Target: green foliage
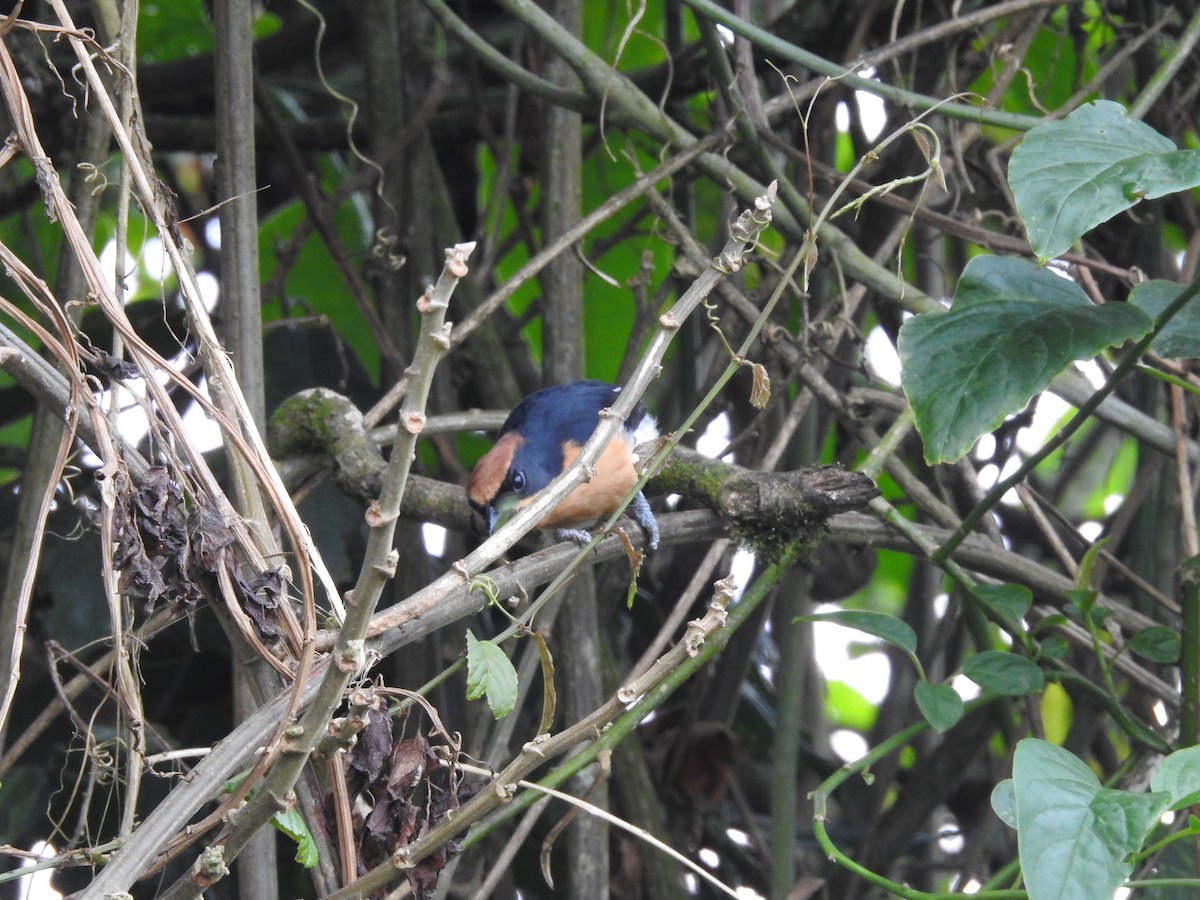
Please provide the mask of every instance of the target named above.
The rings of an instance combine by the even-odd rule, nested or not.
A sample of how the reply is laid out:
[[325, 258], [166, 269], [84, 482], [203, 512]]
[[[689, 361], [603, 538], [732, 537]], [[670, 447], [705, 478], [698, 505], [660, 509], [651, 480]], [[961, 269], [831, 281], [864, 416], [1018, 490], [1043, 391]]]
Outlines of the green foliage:
[[1193, 746], [1175, 752], [1164, 758], [1151, 776], [1150, 786], [1152, 791], [1166, 793], [1171, 796], [1170, 809], [1181, 810], [1194, 805], [1200, 800], [1200, 746]]
[[1013, 625], [1018, 625], [1032, 605], [1033, 599], [1032, 591], [1026, 585], [1012, 584], [975, 584], [970, 592], [997, 616]]
[[299, 811], [293, 808], [275, 814], [270, 821], [272, 825], [295, 842], [296, 846], [295, 860], [307, 869], [314, 868], [319, 860], [319, 852], [317, 846], [307, 825]]
[[1021, 696], [1042, 690], [1045, 682], [1044, 676], [1037, 664], [1028, 659], [1009, 652], [988, 650], [971, 657], [963, 666], [963, 674], [985, 690], [1003, 696]]
[[[325, 245], [317, 234], [307, 231], [298, 251], [290, 245], [306, 216], [302, 202], [295, 201], [281, 207], [260, 223], [259, 244], [264, 280], [270, 280], [279, 265], [288, 265], [287, 278], [282, 286], [288, 309], [300, 314], [317, 314], [327, 317], [339, 337], [346, 342], [366, 371], [378, 377], [380, 356], [378, 340], [356, 307], [342, 275]], [[350, 247], [362, 247], [364, 222], [360, 213], [347, 203], [337, 210], [334, 219], [338, 232]], [[283, 317], [285, 308], [270, 297], [264, 297], [264, 320], [271, 321]], [[294, 252], [295, 259], [287, 258]]]
[[1164, 626], [1152, 626], [1136, 633], [1130, 638], [1128, 646], [1133, 652], [1150, 661], [1165, 664], [1172, 664], [1178, 661], [1181, 644], [1179, 632]]
[[1060, 121], [1047, 123], [1031, 130], [1011, 157], [1008, 177], [1018, 209], [1035, 253], [1042, 262], [1065, 252], [1084, 233], [1144, 199], [1152, 199], [1200, 185], [1200, 151], [1178, 150], [1174, 143], [1140, 121], [1131, 119], [1122, 105], [1108, 101], [1096, 101], [1079, 108]]
[[1044, 741], [1025, 739], [1016, 746], [1012, 781], [1003, 783], [992, 795], [993, 810], [1009, 825], [1017, 829], [1022, 874], [1031, 900], [1094, 900], [1111, 895], [1133, 871], [1132, 855], [1139, 850], [1159, 817], [1176, 799], [1165, 784], [1155, 784], [1155, 793], [1139, 794], [1102, 787], [1094, 773], [1071, 753]]
[[501, 647], [491, 641], [477, 639], [469, 629], [467, 635], [467, 686], [466, 695], [468, 700], [475, 700], [486, 697], [490, 710], [495, 718], [502, 718], [514, 710], [518, 694], [518, 683], [517, 672]]
[[956, 460], [967, 452], [977, 437], [996, 429], [1074, 360], [1092, 357], [1104, 348], [1146, 334], [1152, 325], [1148, 316], [1125, 304], [1093, 305], [1077, 285], [1020, 259], [984, 256], [972, 259], [962, 273], [949, 313], [918, 315], [905, 323], [898, 337], [905, 389], [925, 445], [925, 459], [931, 463]]
[[936, 684], [926, 681], [919, 681], [914, 687], [914, 698], [921, 713], [928, 722], [939, 732], [945, 732], [958, 723], [962, 717], [964, 710], [962, 699], [952, 686], [945, 684]]
[[213, 50], [213, 27], [202, 0], [161, 0], [157, 2], [142, 3], [139, 8], [137, 45], [140, 59], [145, 62], [165, 62], [199, 55]]
[[[1200, 305], [1189, 303], [1175, 315], [1155, 337], [1151, 344], [1151, 350], [1164, 357], [1200, 357]], [[1177, 299], [1184, 286], [1174, 282], [1150, 281], [1137, 284], [1130, 294], [1129, 302], [1154, 318], [1159, 317], [1173, 301]]]
[[892, 616], [878, 612], [854, 610], [841, 610], [800, 617], [794, 621], [830, 622], [870, 634], [900, 649], [910, 656], [914, 655], [916, 650], [916, 636], [911, 627]]

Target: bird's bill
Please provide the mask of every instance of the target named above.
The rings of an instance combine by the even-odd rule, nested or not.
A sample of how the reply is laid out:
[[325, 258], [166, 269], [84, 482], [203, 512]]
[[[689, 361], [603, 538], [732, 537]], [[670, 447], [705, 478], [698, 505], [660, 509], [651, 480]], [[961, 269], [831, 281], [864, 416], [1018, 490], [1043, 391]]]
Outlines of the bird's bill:
[[521, 505], [521, 496], [517, 494], [505, 494], [495, 499], [488, 508], [487, 513], [489, 534], [506, 524], [516, 513]]

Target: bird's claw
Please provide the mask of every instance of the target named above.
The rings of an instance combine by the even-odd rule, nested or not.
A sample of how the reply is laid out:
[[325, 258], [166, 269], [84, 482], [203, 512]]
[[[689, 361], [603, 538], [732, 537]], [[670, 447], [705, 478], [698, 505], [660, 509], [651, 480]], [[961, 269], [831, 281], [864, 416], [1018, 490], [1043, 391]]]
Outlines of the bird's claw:
[[554, 530], [554, 539], [561, 542], [572, 541], [582, 546], [588, 545], [592, 538], [592, 534], [586, 530], [578, 529], [559, 528]]

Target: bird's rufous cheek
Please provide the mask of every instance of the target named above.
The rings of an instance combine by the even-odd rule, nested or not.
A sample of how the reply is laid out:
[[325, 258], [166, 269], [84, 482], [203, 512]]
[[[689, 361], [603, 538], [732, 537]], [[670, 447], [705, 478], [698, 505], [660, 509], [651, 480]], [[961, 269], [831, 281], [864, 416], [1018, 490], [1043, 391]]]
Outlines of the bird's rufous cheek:
[[481, 506], [489, 504], [497, 495], [506, 478], [514, 456], [523, 439], [513, 431], [501, 438], [476, 464], [466, 488], [468, 495], [473, 502]]

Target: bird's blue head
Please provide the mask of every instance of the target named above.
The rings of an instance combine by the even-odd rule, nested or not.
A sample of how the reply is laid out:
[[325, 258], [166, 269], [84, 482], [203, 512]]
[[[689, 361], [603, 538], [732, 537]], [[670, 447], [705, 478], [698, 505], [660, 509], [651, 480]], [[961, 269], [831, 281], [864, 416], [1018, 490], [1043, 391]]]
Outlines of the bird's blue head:
[[[545, 388], [528, 396], [513, 409], [500, 431], [496, 445], [477, 463], [466, 490], [473, 506], [484, 516], [489, 534], [554, 479], [569, 464], [597, 427], [600, 411], [612, 405], [620, 389], [600, 381], [580, 381]], [[607, 500], [593, 499], [594, 485], [617, 480], [616, 466], [623, 465], [633, 474], [631, 449], [638, 443], [658, 436], [652, 418], [639, 403], [626, 422], [624, 440], [613, 440], [619, 452], [606, 452], [597, 466], [597, 474], [589, 485], [582, 485], [541, 522], [539, 527], [554, 527], [564, 523], [554, 513], [565, 508], [571, 521], [595, 520], [612, 512], [637, 476], [627, 477], [622, 468], [618, 480], [628, 483], [609, 509]], [[581, 510], [575, 509], [581, 499], [586, 502]], [[611, 467], [612, 475], [606, 478], [606, 467]]]

